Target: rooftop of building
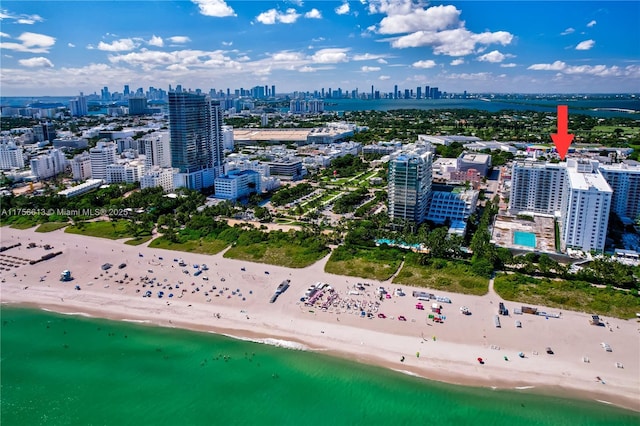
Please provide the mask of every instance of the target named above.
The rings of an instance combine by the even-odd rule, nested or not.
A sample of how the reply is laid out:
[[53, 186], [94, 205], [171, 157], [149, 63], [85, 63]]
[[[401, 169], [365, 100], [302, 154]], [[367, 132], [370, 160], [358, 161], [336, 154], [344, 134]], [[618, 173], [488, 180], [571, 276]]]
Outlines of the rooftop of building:
[[567, 167], [567, 174], [571, 189], [587, 191], [593, 188], [601, 192], [606, 192], [611, 193], [613, 192], [605, 179], [601, 173], [597, 171], [587, 172], [580, 172], [577, 168], [571, 167]]
[[311, 133], [312, 129], [292, 129], [288, 128], [284, 129], [237, 129], [233, 128], [233, 136], [235, 141], [248, 141], [253, 142], [266, 141], [297, 142], [306, 141], [309, 134]]
[[468, 163], [486, 164], [490, 163], [491, 159], [491, 155], [487, 154], [467, 153], [462, 153], [460, 156], [461, 160]]

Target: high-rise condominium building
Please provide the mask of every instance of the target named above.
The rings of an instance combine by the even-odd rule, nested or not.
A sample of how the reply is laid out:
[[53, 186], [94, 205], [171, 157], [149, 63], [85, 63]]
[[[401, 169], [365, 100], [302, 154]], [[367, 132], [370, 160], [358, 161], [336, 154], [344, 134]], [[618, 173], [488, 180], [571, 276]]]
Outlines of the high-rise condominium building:
[[640, 214], [640, 165], [621, 164], [604, 165], [600, 165], [599, 169], [613, 191], [611, 208], [624, 222], [633, 222]]
[[527, 212], [547, 214], [554, 214], [560, 211], [566, 175], [566, 163], [555, 164], [525, 161], [527, 162], [517, 162], [513, 165], [509, 206], [510, 210], [515, 213], [523, 211]]
[[598, 169], [598, 163], [587, 160], [578, 160], [572, 159], [567, 161], [567, 177], [563, 202], [561, 225], [561, 231], [563, 242], [567, 248], [580, 249], [587, 252], [594, 250], [603, 252], [606, 237], [612, 194], [612, 190]]
[[171, 156], [170, 137], [169, 132], [155, 132], [144, 137], [143, 140], [145, 156], [145, 170], [149, 170], [156, 166], [163, 168], [170, 167], [171, 165]]
[[0, 142], [0, 170], [8, 170], [16, 168], [20, 169], [24, 167], [24, 158], [23, 151], [22, 147], [18, 146], [13, 142]]
[[223, 168], [224, 157], [222, 128], [223, 124], [223, 112], [218, 101], [212, 101], [208, 95], [175, 90], [169, 94], [171, 165], [179, 171], [176, 177], [176, 187], [186, 187], [192, 189], [200, 189], [213, 185], [215, 177], [221, 176]]
[[81, 92], [79, 97], [70, 101], [70, 108], [72, 116], [86, 116], [88, 113], [88, 109], [87, 98]]
[[115, 163], [117, 156], [116, 152], [117, 148], [114, 142], [98, 142], [96, 147], [90, 149], [89, 151], [91, 166], [92, 179], [101, 179], [106, 180], [107, 176], [107, 166]]
[[513, 165], [509, 208], [512, 214], [524, 212], [553, 215], [559, 220], [562, 243], [564, 247], [588, 251], [602, 251], [604, 247], [612, 196], [612, 191], [595, 161], [571, 159], [564, 163], [518, 162]]
[[389, 163], [388, 182], [388, 209], [390, 218], [407, 220], [418, 224], [424, 221], [426, 216], [431, 189], [432, 175], [432, 153], [423, 147], [415, 146], [392, 155]]

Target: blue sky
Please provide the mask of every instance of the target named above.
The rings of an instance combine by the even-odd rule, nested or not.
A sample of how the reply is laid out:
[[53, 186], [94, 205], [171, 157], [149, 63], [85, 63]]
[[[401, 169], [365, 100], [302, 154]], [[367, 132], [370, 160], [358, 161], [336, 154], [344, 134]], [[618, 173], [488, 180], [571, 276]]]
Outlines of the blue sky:
[[402, 90], [428, 85], [450, 92], [605, 93], [640, 92], [640, 1], [535, 1], [467, 1], [433, 2], [401, 0], [313, 1], [225, 1], [221, 0], [141, 1], [38, 1], [3, 1], [0, 5], [0, 93], [4, 96], [68, 95], [98, 92], [103, 86], [121, 92], [125, 83], [133, 89], [152, 86], [167, 89], [169, 85], [210, 90], [275, 84], [279, 93], [327, 88], [369, 92], [372, 85], [384, 92], [392, 91], [395, 84]]

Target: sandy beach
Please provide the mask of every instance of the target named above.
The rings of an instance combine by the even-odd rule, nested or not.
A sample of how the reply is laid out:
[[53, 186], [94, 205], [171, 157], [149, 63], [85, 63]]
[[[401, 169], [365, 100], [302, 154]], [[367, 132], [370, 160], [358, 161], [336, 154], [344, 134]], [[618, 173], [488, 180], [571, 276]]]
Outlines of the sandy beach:
[[[3, 227], [0, 236], [0, 246], [21, 245], [0, 253], [0, 301], [4, 304], [27, 305], [63, 313], [73, 313], [120, 320], [139, 321], [162, 326], [207, 331], [300, 349], [319, 351], [444, 382], [495, 388], [508, 388], [594, 400], [640, 411], [640, 322], [603, 317], [606, 326], [589, 325], [590, 314], [535, 307], [552, 315], [513, 314], [522, 304], [503, 301], [492, 291], [486, 296], [471, 296], [402, 286], [403, 296], [396, 294], [397, 284], [324, 273], [327, 257], [305, 269], [293, 269], [222, 258], [222, 253], [212, 256], [130, 246], [118, 241], [67, 234], [61, 230], [45, 233]], [[326, 291], [312, 307], [300, 301], [308, 287], [317, 282], [328, 283], [334, 292]], [[453, 302], [420, 301], [411, 295], [414, 290], [434, 293]], [[500, 316], [501, 328], [496, 328], [494, 322], [500, 301], [509, 309], [509, 316]], [[270, 300], [282, 280], [290, 280], [290, 287], [271, 304]], [[432, 302], [441, 307], [442, 323], [430, 319]], [[45, 254], [60, 251], [61, 255], [32, 265], [28, 262]], [[63, 270], [71, 270], [73, 281], [61, 282], [59, 276]], [[381, 285], [389, 294], [380, 298], [377, 290]], [[467, 307], [472, 315], [462, 315], [461, 306]], [[603, 341], [611, 347], [611, 353], [603, 349]], [[105, 263], [113, 264], [107, 271], [100, 267]], [[196, 276], [204, 263], [209, 267]], [[425, 310], [415, 309], [418, 301]], [[545, 353], [548, 346], [554, 354]]]

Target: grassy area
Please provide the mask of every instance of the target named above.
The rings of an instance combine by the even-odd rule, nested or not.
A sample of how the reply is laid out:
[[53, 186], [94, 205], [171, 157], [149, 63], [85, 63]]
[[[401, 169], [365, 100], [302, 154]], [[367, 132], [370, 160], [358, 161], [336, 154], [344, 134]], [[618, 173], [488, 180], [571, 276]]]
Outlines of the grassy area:
[[435, 259], [431, 261], [429, 265], [421, 265], [418, 263], [419, 255], [412, 253], [407, 258], [402, 269], [394, 279], [394, 283], [428, 288], [458, 293], [478, 295], [485, 295], [488, 291], [488, 279], [474, 275], [469, 265], [460, 261], [449, 261], [441, 259]]
[[223, 240], [202, 238], [198, 240], [189, 240], [182, 243], [174, 243], [162, 236], [153, 240], [149, 245], [149, 247], [162, 249], [204, 254], [217, 254], [228, 246], [228, 243]]
[[544, 278], [535, 278], [519, 274], [501, 274], [494, 279], [494, 289], [503, 299], [533, 305], [539, 305], [561, 309], [579, 311], [628, 319], [635, 317], [635, 313], [640, 311], [640, 297], [629, 292], [607, 288], [594, 287], [588, 283], [579, 281], [552, 280]]
[[135, 246], [143, 244], [150, 240], [151, 240], [152, 236], [143, 236], [145, 237], [140, 237], [134, 238], [130, 240], [125, 241], [125, 244]]
[[19, 223], [14, 223], [10, 225], [11, 228], [25, 230], [23, 229], [28, 229], [33, 227], [37, 225], [36, 223], [28, 222], [17, 222]]
[[331, 273], [373, 279], [383, 281], [389, 279], [398, 269], [404, 256], [403, 251], [398, 249], [377, 247], [368, 249], [361, 248], [347, 249], [343, 245], [334, 250], [330, 258], [325, 267], [325, 271]]
[[120, 221], [107, 221], [85, 222], [81, 222], [76, 225], [68, 226], [65, 230], [65, 232], [82, 235], [112, 239], [131, 238], [134, 236], [127, 232], [127, 221], [122, 220]]
[[48, 222], [40, 225], [35, 231], [35, 232], [39, 232], [44, 233], [51, 232], [65, 227], [69, 225], [69, 223], [65, 222]]
[[303, 247], [295, 245], [285, 245], [279, 246], [267, 243], [261, 243], [245, 246], [234, 246], [225, 253], [224, 257], [255, 262], [294, 268], [303, 268], [312, 264], [319, 260], [327, 254], [328, 250], [323, 252], [311, 251]]

